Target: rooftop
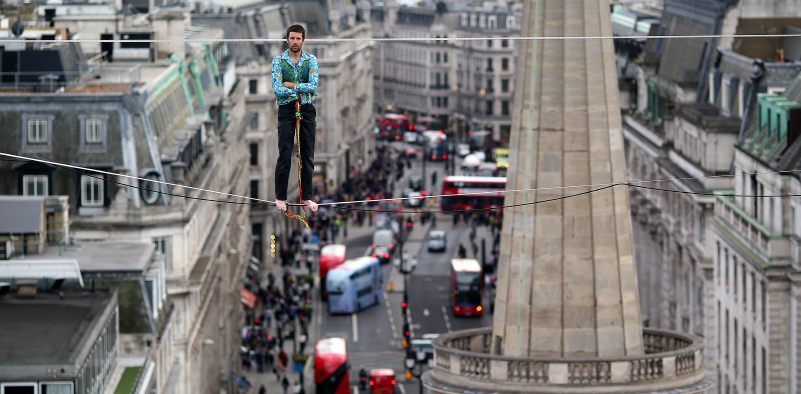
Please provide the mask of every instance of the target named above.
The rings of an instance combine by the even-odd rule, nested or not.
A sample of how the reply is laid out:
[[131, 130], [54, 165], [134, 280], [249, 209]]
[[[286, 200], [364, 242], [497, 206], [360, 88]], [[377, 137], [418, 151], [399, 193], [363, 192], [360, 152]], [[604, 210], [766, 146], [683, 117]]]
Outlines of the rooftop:
[[56, 246], [46, 247], [41, 254], [14, 257], [14, 259], [21, 259], [25, 258], [38, 260], [49, 259], [76, 259], [82, 272], [100, 271], [115, 272], [127, 271], [140, 272], [146, 269], [151, 260], [156, 245], [150, 243], [134, 242], [88, 242], [77, 245], [76, 252], [67, 252]]
[[[61, 364], [74, 362], [79, 348], [87, 333], [91, 331], [93, 320], [104, 311], [113, 298], [113, 291], [91, 291], [63, 292], [63, 299], [57, 294], [39, 292], [34, 299], [16, 298], [12, 293], [0, 298], [0, 338], [0, 365]], [[58, 322], [50, 325], [46, 322]]]
[[43, 206], [45, 197], [17, 196], [0, 196], [0, 233], [9, 234], [27, 234], [40, 232], [44, 223], [43, 220], [44, 211]]

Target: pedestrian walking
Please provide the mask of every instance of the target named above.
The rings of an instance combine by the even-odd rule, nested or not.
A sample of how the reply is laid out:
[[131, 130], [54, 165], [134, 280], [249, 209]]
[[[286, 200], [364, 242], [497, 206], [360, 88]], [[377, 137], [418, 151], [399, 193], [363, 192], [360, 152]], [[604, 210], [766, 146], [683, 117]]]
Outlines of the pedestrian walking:
[[267, 390], [264, 385], [261, 385], [260, 390], [259, 388], [258, 394], [267, 394]]
[[281, 382], [281, 386], [282, 384], [284, 394], [287, 394], [289, 385], [290, 385], [289, 381], [286, 376], [284, 376]]

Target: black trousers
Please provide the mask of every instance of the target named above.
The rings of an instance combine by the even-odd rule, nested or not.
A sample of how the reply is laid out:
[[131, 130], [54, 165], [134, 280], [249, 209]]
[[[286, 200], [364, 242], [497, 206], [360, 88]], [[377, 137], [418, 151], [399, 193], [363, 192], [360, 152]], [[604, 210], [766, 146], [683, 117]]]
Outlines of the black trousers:
[[[295, 102], [278, 107], [278, 136], [279, 154], [275, 171], [275, 183], [276, 199], [286, 201], [289, 175], [291, 168], [291, 160], [295, 160], [292, 154], [295, 141]], [[310, 200], [313, 194], [312, 181], [314, 166], [314, 149], [316, 137], [316, 110], [312, 104], [302, 104], [299, 109], [302, 117], [299, 130], [300, 152], [302, 165], [301, 172], [301, 186], [302, 200]]]

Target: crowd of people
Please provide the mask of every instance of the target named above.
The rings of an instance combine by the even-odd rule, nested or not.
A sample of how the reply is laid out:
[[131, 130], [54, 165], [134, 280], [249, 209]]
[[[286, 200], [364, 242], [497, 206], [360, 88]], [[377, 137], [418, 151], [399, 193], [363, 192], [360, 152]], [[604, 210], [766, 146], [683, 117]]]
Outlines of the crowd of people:
[[[273, 373], [287, 394], [290, 386], [290, 381], [287, 371], [292, 361], [286, 351], [284, 344], [285, 340], [293, 340], [293, 353], [302, 354], [305, 348], [312, 308], [310, 290], [311, 284], [305, 281], [300, 281], [291, 274], [290, 266], [283, 266], [283, 275], [279, 286], [278, 280], [272, 272], [267, 275], [267, 283], [258, 283], [258, 302], [254, 308], [246, 308], [245, 324], [242, 330], [241, 362], [244, 371], [259, 373]], [[292, 385], [293, 392], [297, 394], [304, 392], [300, 382], [296, 379]], [[263, 386], [258, 390], [262, 394], [266, 392]]]

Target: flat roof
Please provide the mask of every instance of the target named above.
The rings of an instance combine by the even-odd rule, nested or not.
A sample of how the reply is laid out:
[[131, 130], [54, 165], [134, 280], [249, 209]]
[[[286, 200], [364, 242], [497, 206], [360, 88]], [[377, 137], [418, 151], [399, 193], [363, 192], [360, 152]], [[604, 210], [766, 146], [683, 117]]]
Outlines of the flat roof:
[[327, 245], [322, 248], [320, 252], [321, 256], [339, 255], [344, 256], [346, 253], [346, 246], [339, 244], [330, 244], [332, 245]]
[[47, 246], [42, 253], [23, 256], [14, 256], [14, 260], [32, 259], [39, 260], [52, 260], [73, 259], [77, 261], [82, 272], [91, 271], [130, 271], [141, 272], [147, 268], [152, 258], [155, 247], [153, 243], [139, 242], [129, 242], [104, 241], [100, 242], [89, 242], [81, 243], [69, 248], [70, 251], [59, 250], [58, 246]]
[[64, 300], [57, 294], [38, 292], [34, 298], [17, 298], [13, 292], [0, 298], [0, 342], [0, 365], [65, 364], [77, 361], [70, 359], [73, 354], [77, 357], [78, 346], [86, 346], [85, 337], [93, 330], [91, 324], [95, 317], [103, 313], [114, 294], [112, 290], [82, 291], [64, 291]]
[[473, 259], [452, 259], [451, 264], [454, 270], [458, 272], [466, 271], [469, 272], [474, 272], [481, 271], [481, 267], [477, 260]]
[[44, 197], [22, 196], [0, 196], [0, 233], [7, 234], [22, 234], [39, 233], [42, 229], [44, 210]]
[[505, 183], [508, 179], [505, 177], [491, 177], [469, 176], [446, 176], [444, 181], [459, 182], [476, 182], [499, 183]]
[[331, 275], [332, 271], [340, 270], [344, 270], [348, 271], [362, 268], [368, 265], [377, 261], [377, 259], [373, 257], [369, 256], [363, 256], [354, 259], [348, 260], [337, 266], [333, 268], [329, 271], [329, 275]]

